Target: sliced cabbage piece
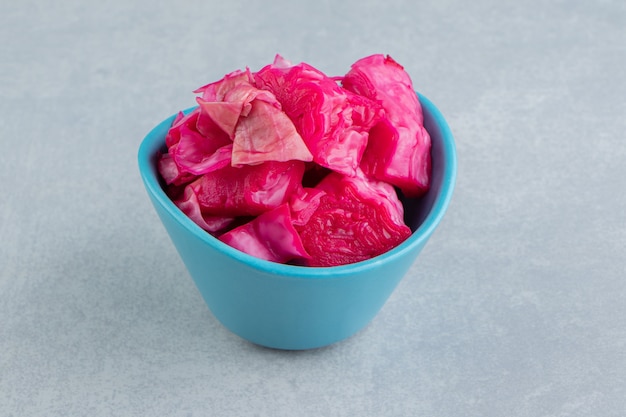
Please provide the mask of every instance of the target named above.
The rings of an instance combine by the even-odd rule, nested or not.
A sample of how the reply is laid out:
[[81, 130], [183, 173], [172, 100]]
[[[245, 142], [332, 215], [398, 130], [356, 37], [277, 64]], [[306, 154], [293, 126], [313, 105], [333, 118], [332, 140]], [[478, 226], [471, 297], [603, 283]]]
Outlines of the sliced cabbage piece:
[[189, 184], [185, 187], [183, 197], [174, 201], [174, 202], [179, 209], [193, 221], [203, 229], [213, 234], [218, 232], [224, 229], [228, 226], [235, 220], [234, 217], [222, 216], [210, 216], [203, 213], [199, 204], [197, 196], [197, 191], [199, 188], [198, 180]]
[[[266, 66], [253, 75], [258, 87], [269, 90], [275, 95], [313, 155], [313, 161], [327, 168], [350, 175], [354, 175], [359, 165], [367, 143], [367, 129], [353, 121], [353, 108], [351, 98], [334, 80], [308, 64], [302, 63], [292, 66], [277, 57], [276, 63]], [[359, 114], [355, 118], [360, 121], [366, 118]], [[364, 98], [360, 102], [362, 106], [370, 99]], [[377, 107], [376, 103], [371, 102], [372, 107]], [[376, 110], [369, 113], [375, 114]]]
[[423, 118], [422, 109], [410, 78], [402, 66], [388, 56], [377, 54], [359, 60], [352, 65], [350, 71], [343, 77], [342, 84], [345, 89], [381, 103], [385, 113], [383, 119], [370, 131], [368, 145], [361, 162], [361, 167], [366, 174], [399, 187], [406, 196], [415, 197], [423, 194], [429, 187], [431, 164], [430, 149], [431, 143], [429, 134], [423, 126]]
[[205, 174], [199, 179], [200, 185], [197, 193], [200, 206], [203, 212], [211, 215], [232, 216], [255, 216], [272, 209], [288, 201], [290, 195], [301, 183], [304, 170], [304, 162], [298, 161], [279, 162], [275, 161], [269, 161], [256, 165], [243, 165], [238, 167], [228, 166]]
[[317, 188], [299, 187], [299, 189], [292, 194], [289, 201], [289, 206], [291, 211], [292, 219], [294, 225], [302, 226], [306, 225], [319, 206], [321, 199], [327, 192]]
[[267, 161], [286, 161], [293, 160], [312, 161], [313, 157], [291, 120], [282, 110], [281, 105], [273, 94], [269, 91], [256, 88], [249, 72], [236, 72], [227, 75], [219, 82], [210, 84], [199, 90], [203, 96], [196, 99], [200, 107], [201, 121], [208, 119], [210, 123], [203, 122], [203, 126], [212, 124], [219, 127], [233, 142], [232, 165], [255, 164]]
[[282, 263], [286, 263], [295, 260], [299, 261], [310, 258], [303, 245], [300, 237], [293, 226], [289, 208], [287, 204], [283, 204], [260, 215], [249, 222], [223, 234], [218, 238], [223, 242], [241, 251], [265, 260]]
[[379, 255], [393, 248], [410, 236], [411, 230], [404, 224], [402, 206], [392, 186], [382, 182], [369, 180], [363, 174], [352, 177], [336, 173], [331, 173], [323, 179], [316, 188], [324, 192], [314, 212], [309, 215], [305, 224], [295, 223], [294, 226], [301, 236], [304, 247], [311, 257], [305, 264], [309, 266], [334, 266], [363, 261]]
[[173, 184], [174, 185], [183, 185], [191, 181], [197, 177], [192, 174], [180, 171], [173, 158], [169, 153], [165, 153], [160, 155], [157, 166], [159, 173], [167, 185]]
[[246, 117], [241, 117], [235, 129], [232, 165], [251, 164], [268, 161], [287, 161], [291, 160], [312, 161], [313, 156], [296, 130], [293, 123], [282, 110], [264, 100], [255, 100], [250, 103], [250, 109]]

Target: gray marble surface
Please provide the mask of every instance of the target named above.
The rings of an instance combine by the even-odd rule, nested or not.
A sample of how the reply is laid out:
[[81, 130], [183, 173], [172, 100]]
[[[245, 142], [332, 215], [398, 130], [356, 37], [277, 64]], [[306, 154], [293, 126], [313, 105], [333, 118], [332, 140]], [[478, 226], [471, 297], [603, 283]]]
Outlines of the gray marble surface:
[[[23, 0], [0, 2], [0, 237], [0, 416], [401, 416], [614, 417], [626, 415], [626, 75], [626, 7], [624, 1], [403, 1], [289, 2], [198, 1], [178, 2], [117, 0], [98, 2], [62, 0], [55, 2]], [[142, 137], [164, 117], [194, 104], [192, 90], [237, 68], [259, 69], [279, 53], [294, 61], [306, 61], [331, 74], [342, 74], [357, 58], [380, 52], [389, 54], [408, 69], [417, 89], [438, 105], [455, 133], [460, 161], [457, 189], [445, 220], [377, 318], [355, 337], [327, 348], [302, 352], [281, 352], [256, 347], [227, 332], [209, 313], [152, 208], [137, 173], [136, 152]]]

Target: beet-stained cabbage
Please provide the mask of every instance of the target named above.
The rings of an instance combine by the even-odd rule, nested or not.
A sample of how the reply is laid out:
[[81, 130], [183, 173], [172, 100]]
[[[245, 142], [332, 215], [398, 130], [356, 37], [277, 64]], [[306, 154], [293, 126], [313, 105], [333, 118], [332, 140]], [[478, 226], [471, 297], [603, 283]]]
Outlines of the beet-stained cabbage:
[[217, 232], [225, 228], [234, 222], [235, 218], [231, 216], [214, 216], [204, 213], [201, 208], [198, 199], [198, 192], [200, 184], [197, 181], [190, 184], [185, 187], [182, 198], [175, 200], [174, 201], [178, 208], [192, 220], [203, 229], [209, 232]]
[[255, 216], [272, 209], [288, 201], [289, 197], [301, 182], [304, 171], [304, 163], [300, 161], [290, 161], [284, 162], [268, 161], [257, 165], [227, 166], [221, 169], [207, 173], [200, 178], [197, 195], [202, 212], [214, 215], [239, 216]]
[[334, 266], [362, 261], [384, 253], [401, 243], [411, 234], [411, 230], [403, 222], [403, 208], [392, 185], [358, 175], [351, 177], [336, 173], [331, 173], [320, 182], [316, 189], [323, 192], [313, 212], [309, 215], [304, 224], [296, 224], [296, 229], [300, 234], [305, 248], [312, 257], [305, 263], [310, 266]]
[[363, 156], [362, 168], [366, 174], [399, 187], [405, 195], [412, 197], [421, 195], [428, 189], [431, 165], [430, 148], [430, 137], [423, 125], [423, 118], [421, 106], [415, 92], [410, 78], [403, 68], [390, 57], [381, 55], [373, 55], [356, 61], [342, 80], [343, 88], [381, 103], [385, 111], [384, 117], [369, 133], [368, 146]]
[[430, 174], [430, 137], [424, 127], [421, 107], [408, 73], [389, 56], [375, 55], [358, 60], [344, 77], [330, 77], [307, 63], [294, 64], [277, 55], [273, 63], [253, 73], [248, 69], [234, 71], [196, 90], [198, 106], [187, 114], [178, 113], [165, 138], [167, 151], [160, 156], [158, 169], [164, 183], [164, 189], [178, 208], [201, 228], [234, 248], [268, 261], [315, 267], [335, 266], [366, 260], [388, 251], [403, 242], [412, 233], [403, 221], [403, 208], [395, 189], [410, 197], [420, 196], [428, 189]]
[[354, 175], [359, 165], [368, 140], [368, 131], [379, 118], [380, 106], [366, 97], [355, 98], [353, 94], [340, 87], [336, 81], [308, 64], [289, 65], [285, 60], [277, 58], [278, 64], [274, 63], [263, 68], [253, 75], [258, 87], [272, 92], [281, 104], [284, 111], [294, 123], [296, 128], [313, 154], [313, 160], [319, 165], [347, 175]]
[[223, 242], [241, 251], [265, 260], [282, 263], [305, 260], [310, 258], [303, 245], [299, 235], [293, 226], [289, 207], [286, 203], [260, 215], [249, 222], [223, 234], [218, 238]]

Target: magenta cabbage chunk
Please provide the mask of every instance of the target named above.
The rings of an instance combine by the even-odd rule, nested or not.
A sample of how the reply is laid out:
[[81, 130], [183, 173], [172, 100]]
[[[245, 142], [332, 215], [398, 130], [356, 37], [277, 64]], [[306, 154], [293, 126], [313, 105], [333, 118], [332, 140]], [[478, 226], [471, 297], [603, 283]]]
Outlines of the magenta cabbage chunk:
[[382, 119], [369, 133], [368, 146], [363, 156], [361, 167], [366, 174], [399, 187], [406, 196], [415, 197], [423, 194], [428, 188], [431, 168], [430, 145], [430, 137], [423, 125], [422, 109], [409, 76], [400, 65], [388, 56], [374, 55], [356, 61], [342, 80], [343, 88], [381, 103], [385, 111]]
[[307, 63], [293, 64], [278, 55], [273, 62], [257, 71], [238, 70], [195, 90], [197, 106], [186, 114], [178, 113], [165, 139], [167, 150], [159, 157], [158, 168], [167, 194], [181, 211], [200, 227], [223, 242], [241, 251], [268, 261], [313, 267], [337, 266], [366, 260], [391, 250], [410, 236], [411, 231], [404, 221], [404, 209], [399, 196], [418, 197], [428, 190], [431, 170], [430, 138], [423, 124], [422, 110], [409, 75], [391, 57], [378, 54], [357, 60], [345, 76], [330, 77]]

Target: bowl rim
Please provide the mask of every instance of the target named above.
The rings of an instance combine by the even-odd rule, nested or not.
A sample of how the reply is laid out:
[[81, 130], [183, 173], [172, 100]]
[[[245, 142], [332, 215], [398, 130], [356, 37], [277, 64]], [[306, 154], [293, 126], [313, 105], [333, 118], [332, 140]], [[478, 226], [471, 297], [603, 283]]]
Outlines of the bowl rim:
[[[145, 187], [153, 199], [177, 222], [201, 241], [231, 258], [253, 269], [270, 274], [291, 278], [324, 279], [338, 278], [371, 269], [399, 258], [416, 247], [425, 243], [441, 221], [451, 200], [456, 181], [457, 169], [457, 161], [456, 148], [451, 130], [441, 112], [430, 100], [420, 93], [416, 92], [423, 109], [428, 112], [440, 130], [442, 142], [442, 150], [446, 162], [442, 177], [442, 185], [426, 217], [413, 233], [402, 243], [389, 251], [370, 259], [345, 265], [326, 267], [313, 267], [282, 264], [261, 259], [245, 253], [222, 242], [201, 228], [180, 210], [170, 199], [160, 185], [156, 168], [152, 166], [155, 148], [162, 149], [165, 145], [162, 133], [168, 130], [176, 114], [164, 120], [152, 129], [141, 142], [138, 153], [139, 170]], [[183, 112], [191, 111], [194, 107]]]

